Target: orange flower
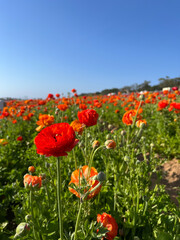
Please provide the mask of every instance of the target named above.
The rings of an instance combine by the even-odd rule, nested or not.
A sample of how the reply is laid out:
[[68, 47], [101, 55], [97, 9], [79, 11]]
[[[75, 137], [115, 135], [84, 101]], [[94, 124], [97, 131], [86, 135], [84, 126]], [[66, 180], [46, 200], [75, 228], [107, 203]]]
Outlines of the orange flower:
[[109, 214], [105, 213], [101, 214], [103, 215], [98, 214], [97, 217], [97, 222], [98, 222], [102, 223], [105, 228], [110, 232], [106, 233], [106, 239], [111, 240], [112, 240], [117, 236], [118, 230], [118, 224], [117, 224], [115, 219]]
[[79, 104], [79, 109], [85, 110], [86, 108], [87, 110], [87, 105], [85, 104]]
[[[122, 120], [124, 124], [128, 125], [132, 125], [133, 121], [133, 117], [135, 117], [136, 116], [136, 112], [138, 111], [135, 110], [130, 110], [126, 112], [123, 116]], [[137, 119], [141, 118], [140, 117], [140, 116], [141, 115], [137, 114]]]
[[40, 114], [39, 117], [39, 121], [36, 122], [37, 126], [38, 125], [40, 126], [36, 128], [36, 131], [41, 131], [45, 126], [49, 126], [49, 125], [53, 124], [54, 120], [54, 116], [49, 114], [48, 115], [46, 114]]
[[27, 187], [27, 188], [33, 186], [31, 187], [36, 187], [40, 188], [42, 183], [42, 181], [41, 177], [29, 175], [30, 174], [26, 174], [24, 177], [24, 186]]
[[77, 131], [78, 133], [78, 134], [82, 135], [83, 131], [85, 127], [85, 125], [81, 123], [80, 122], [80, 121], [76, 119], [76, 121], [75, 119], [72, 123], [71, 121], [70, 127], [71, 125], [72, 127], [76, 133]]
[[58, 109], [62, 111], [66, 111], [68, 109], [68, 105], [66, 104], [59, 104], [57, 107]]
[[105, 143], [106, 148], [109, 149], [114, 149], [116, 146], [116, 142], [113, 140], [107, 140]]
[[136, 126], [140, 128], [142, 124], [148, 125], [147, 124], [147, 123], [145, 119], [144, 120], [140, 120], [136, 121]]
[[35, 167], [33, 166], [29, 166], [28, 169], [28, 171], [32, 173], [35, 172]]
[[[97, 170], [93, 167], [91, 167], [91, 170], [88, 178], [88, 168], [87, 164], [80, 169], [74, 171], [71, 176], [71, 180], [69, 184], [73, 184], [72, 183], [77, 187], [81, 187], [79, 186], [79, 182], [81, 186], [83, 180], [84, 178], [87, 182], [87, 184], [91, 187], [88, 190], [89, 191], [93, 190], [93, 188], [100, 182], [97, 180], [93, 180], [93, 177], [97, 175], [99, 175], [98, 174]], [[87, 200], [92, 198], [98, 194], [101, 189], [101, 184], [97, 189], [89, 194], [86, 198]], [[76, 196], [80, 198], [80, 195], [82, 195], [73, 188], [69, 187], [69, 191], [76, 195]], [[84, 191], [85, 194], [87, 191], [87, 187], [88, 186], [85, 186]], [[80, 175], [80, 180], [79, 178]]]
[[5, 139], [0, 139], [0, 145], [7, 145], [8, 143], [9, 142]]

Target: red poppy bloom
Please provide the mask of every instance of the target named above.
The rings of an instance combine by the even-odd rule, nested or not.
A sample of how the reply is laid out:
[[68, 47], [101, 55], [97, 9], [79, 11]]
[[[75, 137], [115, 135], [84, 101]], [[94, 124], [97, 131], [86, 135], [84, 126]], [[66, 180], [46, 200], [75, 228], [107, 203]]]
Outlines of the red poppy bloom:
[[86, 125], [88, 127], [92, 126], [97, 124], [97, 121], [99, 116], [97, 112], [95, 110], [91, 109], [88, 109], [80, 112], [78, 112], [78, 116], [80, 123], [82, 123]]
[[72, 127], [67, 123], [58, 123], [47, 127], [42, 130], [36, 137], [34, 141], [36, 145], [38, 154], [47, 156], [53, 156], [57, 157], [62, 156], [66, 156], [68, 152], [72, 150], [78, 142], [78, 141], [75, 137], [75, 133]]
[[47, 97], [47, 99], [55, 99], [53, 94], [49, 93]]
[[[81, 183], [84, 177], [85, 180], [86, 178], [87, 183], [91, 186], [89, 190], [87, 191], [91, 191], [99, 182], [98, 180], [94, 180], [91, 178], [99, 174], [98, 173], [97, 170], [93, 167], [91, 167], [91, 170], [88, 178], [88, 166], [86, 165], [82, 167], [81, 171], [79, 169], [74, 171], [71, 176], [71, 180], [69, 184], [73, 183], [74, 185], [79, 187], [79, 182], [81, 186]], [[86, 199], [90, 199], [97, 195], [100, 192], [101, 188], [101, 184], [97, 189], [88, 195]], [[73, 188], [69, 187], [69, 191], [76, 195], [76, 196], [80, 198], [80, 194]], [[86, 188], [85, 186], [84, 193], [87, 192]], [[80, 180], [79, 178], [80, 175]], [[80, 173], [78, 172], [80, 171]]]
[[159, 101], [158, 105], [159, 109], [160, 110], [168, 106], [169, 104], [170, 103], [166, 100], [161, 100], [163, 101]]
[[174, 91], [178, 90], [178, 87], [172, 87], [173, 92]]
[[71, 92], [74, 93], [76, 92], [76, 89], [72, 89]]
[[109, 214], [105, 213], [101, 214], [103, 215], [98, 214], [97, 217], [97, 222], [98, 222], [102, 223], [105, 228], [108, 228], [106, 229], [110, 231], [107, 233], [106, 234], [106, 239], [111, 240], [112, 240], [117, 236], [118, 230], [118, 224], [117, 224], [115, 219]]
[[17, 136], [17, 141], [22, 141], [23, 139], [22, 135], [21, 137], [20, 135], [18, 138]]
[[87, 109], [87, 105], [85, 104], [79, 104], [79, 108], [83, 110]]

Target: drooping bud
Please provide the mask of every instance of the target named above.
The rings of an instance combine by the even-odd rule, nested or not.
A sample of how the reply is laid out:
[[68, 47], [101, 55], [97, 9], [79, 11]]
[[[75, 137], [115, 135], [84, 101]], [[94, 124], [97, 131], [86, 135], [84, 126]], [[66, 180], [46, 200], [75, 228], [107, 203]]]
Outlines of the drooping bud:
[[126, 131], [124, 130], [122, 130], [121, 133], [122, 136], [125, 136], [126, 135]]
[[25, 221], [28, 222], [32, 219], [32, 216], [30, 215], [26, 215], [25, 217]]
[[139, 100], [144, 100], [145, 98], [146, 97], [142, 94], [139, 96]]
[[23, 222], [19, 224], [16, 229], [16, 233], [14, 237], [14, 239], [18, 239], [22, 237], [26, 236], [30, 229], [30, 225], [28, 223], [24, 222]]
[[116, 146], [116, 144], [114, 140], [107, 140], [105, 143], [106, 148], [109, 149], [114, 149]]
[[113, 125], [111, 124], [110, 125], [109, 123], [108, 128], [110, 131], [113, 127]]
[[129, 156], [125, 156], [124, 159], [125, 162], [129, 162], [130, 161], [130, 157]]
[[104, 182], [106, 180], [106, 176], [104, 172], [99, 172], [97, 176], [97, 180], [100, 182]]
[[106, 136], [106, 140], [110, 140], [111, 138], [111, 134], [107, 134]]
[[96, 148], [100, 146], [100, 144], [98, 140], [95, 140], [92, 145], [93, 149]]

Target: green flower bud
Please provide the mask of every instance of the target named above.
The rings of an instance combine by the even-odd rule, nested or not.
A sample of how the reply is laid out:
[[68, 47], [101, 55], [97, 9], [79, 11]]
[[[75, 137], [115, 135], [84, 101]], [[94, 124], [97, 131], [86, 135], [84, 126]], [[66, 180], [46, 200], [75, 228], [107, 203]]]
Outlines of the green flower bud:
[[124, 160], [125, 162], [129, 162], [130, 161], [130, 157], [126, 156], [125, 155]]
[[111, 124], [110, 125], [109, 123], [108, 128], [110, 131], [113, 127], [113, 125]]
[[142, 93], [139, 97], [139, 100], [145, 100], [145, 97]]
[[28, 222], [32, 219], [32, 216], [30, 215], [26, 215], [25, 217], [25, 221]]
[[125, 136], [126, 135], [126, 131], [124, 130], [122, 130], [121, 133], [122, 136]]
[[110, 140], [111, 139], [111, 135], [109, 134], [106, 135], [106, 140]]
[[106, 176], [104, 172], [99, 172], [97, 176], [97, 180], [100, 182], [102, 182], [106, 180]]
[[26, 236], [28, 232], [30, 229], [30, 225], [28, 223], [24, 222], [23, 222], [19, 224], [16, 229], [16, 233], [14, 237], [14, 239], [16, 239]]
[[151, 143], [150, 146], [152, 148], [155, 146], [154, 143]]

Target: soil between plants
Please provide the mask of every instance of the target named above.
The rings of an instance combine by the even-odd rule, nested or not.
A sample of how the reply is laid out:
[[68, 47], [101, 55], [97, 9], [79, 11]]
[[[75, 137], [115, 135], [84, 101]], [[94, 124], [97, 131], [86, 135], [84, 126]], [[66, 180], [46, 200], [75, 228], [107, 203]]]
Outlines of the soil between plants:
[[[161, 166], [162, 176], [162, 178], [159, 183], [165, 185], [166, 192], [170, 195], [171, 200], [177, 205], [175, 206], [179, 206], [178, 198], [178, 194], [180, 197], [180, 160], [176, 159], [171, 159], [173, 160], [167, 161]], [[157, 176], [153, 174], [152, 179], [152, 187], [154, 187], [157, 181]]]

